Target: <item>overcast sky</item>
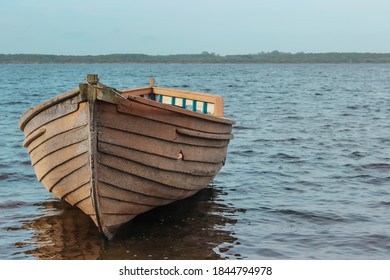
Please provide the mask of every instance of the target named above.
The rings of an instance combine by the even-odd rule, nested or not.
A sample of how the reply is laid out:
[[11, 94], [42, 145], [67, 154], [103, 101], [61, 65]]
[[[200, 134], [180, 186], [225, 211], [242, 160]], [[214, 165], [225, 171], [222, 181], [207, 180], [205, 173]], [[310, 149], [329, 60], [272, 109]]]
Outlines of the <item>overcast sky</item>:
[[122, 53], [164, 54], [192, 54], [207, 51], [223, 55], [228, 54], [246, 54], [277, 50], [285, 52], [390, 52], [390, 0], [180, 0], [0, 0], [0, 53], [31, 53], [44, 54], [87, 55]]

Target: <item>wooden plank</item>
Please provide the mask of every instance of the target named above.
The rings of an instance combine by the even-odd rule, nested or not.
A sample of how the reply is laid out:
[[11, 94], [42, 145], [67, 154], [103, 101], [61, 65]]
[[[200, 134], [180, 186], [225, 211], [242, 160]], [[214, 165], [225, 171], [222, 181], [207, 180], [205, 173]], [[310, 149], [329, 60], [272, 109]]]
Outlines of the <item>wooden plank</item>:
[[99, 165], [98, 170], [99, 177], [99, 181], [107, 184], [115, 186], [122, 189], [137, 193], [155, 197], [159, 198], [168, 199], [174, 200], [189, 196], [194, 193], [194, 190], [181, 189], [168, 186], [160, 184], [158, 182], [147, 180], [129, 173], [114, 169], [109, 166]]
[[207, 186], [213, 178], [213, 176], [198, 176], [163, 170], [154, 168], [121, 158], [119, 158], [109, 155], [104, 154], [100, 154], [98, 160], [100, 164], [111, 167], [126, 173], [132, 174], [136, 176], [162, 184], [173, 187], [186, 189], [191, 190], [198, 190], [203, 188]]
[[31, 152], [40, 145], [49, 139], [55, 136], [78, 127], [84, 126], [88, 124], [88, 108], [85, 103], [81, 103], [78, 110], [68, 115], [64, 118], [57, 119], [45, 125], [46, 129], [45, 133], [41, 136], [30, 143], [27, 150], [31, 153]]
[[[48, 191], [52, 191], [53, 187], [54, 187], [70, 174], [84, 167], [89, 168], [89, 158], [87, 153], [83, 154], [63, 163], [63, 164], [50, 171], [50, 174], [44, 177], [41, 182], [46, 187]], [[78, 179], [82, 180], [82, 178]]]
[[178, 153], [176, 159], [171, 159], [131, 149], [100, 142], [98, 147], [99, 151], [108, 154], [127, 159], [142, 164], [161, 169], [169, 171], [173, 171], [183, 173], [199, 176], [215, 176], [221, 168], [223, 164], [221, 163], [216, 164], [199, 162], [192, 162], [183, 160], [183, 156], [182, 153]]
[[208, 139], [204, 139], [185, 136], [185, 135], [176, 133], [177, 126], [167, 123], [162, 123], [158, 121], [144, 118], [143, 117], [125, 114], [121, 114], [117, 112], [115, 106], [100, 106], [98, 113], [98, 121], [97, 119], [98, 126], [103, 126], [142, 135], [156, 138], [177, 143], [189, 144], [197, 146], [214, 147], [223, 147], [227, 146], [229, 141], [221, 139], [212, 139], [215, 141], [211, 141]]
[[121, 96], [128, 98], [130, 96], [138, 96], [145, 95], [153, 93], [152, 89], [149, 87], [145, 87], [147, 88], [141, 88], [131, 89], [121, 90]]
[[71, 130], [66, 131], [51, 138], [46, 141], [40, 145], [39, 149], [34, 149], [30, 154], [31, 159], [32, 161], [32, 165], [35, 165], [38, 161], [54, 152], [62, 149], [68, 146], [79, 143], [83, 141], [88, 139], [87, 128], [86, 126], [82, 126]]
[[47, 108], [45, 110], [41, 111], [26, 123], [23, 130], [26, 137], [35, 130], [40, 127], [52, 121], [63, 117], [73, 112], [77, 111], [79, 106], [78, 103], [74, 103], [72, 99], [67, 99], [62, 102]]
[[184, 98], [189, 99], [205, 102], [211, 103], [215, 103], [218, 101], [221, 96], [209, 94], [187, 91], [172, 89], [155, 87], [153, 89], [153, 93], [167, 96]]
[[26, 137], [23, 143], [23, 147], [28, 147], [31, 143], [32, 142], [39, 138], [41, 136], [46, 132], [46, 127], [44, 126], [38, 129], [33, 131], [30, 135]]
[[[127, 102], [131, 101], [146, 105], [153, 108], [157, 108], [162, 109], [166, 111], [174, 112], [179, 114], [182, 116], [189, 116], [194, 117], [198, 119], [202, 119], [218, 123], [230, 125], [230, 126], [235, 123], [235, 120], [223, 117], [218, 117], [206, 114], [202, 114], [195, 112], [190, 111], [192, 110], [184, 109], [179, 107], [166, 104], [145, 98], [136, 96], [134, 97], [130, 96], [126, 99], [119, 101], [118, 111], [121, 111], [125, 107], [131, 107], [131, 103]], [[215, 105], [209, 102], [209, 106], [213, 106]], [[188, 102], [192, 104], [190, 99]], [[187, 104], [188, 109], [189, 104]], [[156, 95], [159, 96], [161, 95]]]
[[76, 197], [73, 193], [79, 188], [88, 184], [87, 188], [91, 189], [90, 183], [91, 179], [89, 165], [83, 165], [82, 167], [78, 168], [74, 171], [67, 174], [60, 181], [50, 187], [50, 191], [58, 198], [63, 199], [66, 197], [68, 202], [73, 205], [81, 200], [80, 198]]
[[[223, 104], [223, 97], [218, 95], [214, 95], [194, 92], [178, 90], [173, 89], [159, 88], [155, 87], [154, 89], [153, 87], [153, 93], [162, 95], [166, 96], [177, 97], [182, 98], [187, 100], [194, 100], [196, 105], [196, 101], [206, 102], [209, 103], [214, 104], [214, 111], [212, 115], [216, 117], [223, 117], [224, 115]], [[196, 111], [196, 108], [195, 110], [192, 111]]]
[[228, 134], [208, 133], [191, 130], [182, 128], [178, 128], [176, 131], [180, 134], [190, 136], [197, 138], [201, 138], [213, 140], [229, 140], [234, 138], [233, 134], [230, 133]]
[[[47, 101], [31, 109], [24, 113], [22, 117], [20, 118], [19, 127], [23, 131], [25, 127], [28, 122], [38, 114], [41, 112], [46, 110], [51, 107], [63, 102], [68, 99], [72, 99], [73, 97], [77, 96], [81, 93], [80, 92], [78, 88], [71, 90], [54, 97]], [[82, 100], [80, 96], [77, 100], [78, 102]]]
[[105, 183], [99, 182], [98, 190], [99, 196], [108, 197], [118, 200], [122, 200], [128, 202], [145, 205], [156, 206], [164, 205], [173, 201], [172, 199], [161, 198], [153, 196], [150, 196], [134, 192]]
[[232, 121], [203, 114], [197, 113], [174, 106], [162, 103], [152, 101], [142, 98], [138, 98], [135, 103], [129, 100], [125, 100], [118, 105], [117, 110], [122, 113], [139, 116], [144, 118], [174, 125], [204, 132], [215, 133], [230, 133], [232, 130]]
[[139, 151], [173, 159], [177, 159], [177, 155], [181, 152], [183, 154], [186, 161], [213, 163], [217, 164], [225, 161], [227, 151], [227, 147], [223, 147], [219, 148], [215, 147], [203, 147], [171, 142], [135, 134], [130, 133], [109, 128], [102, 127], [99, 131], [98, 138], [101, 142], [133, 149]]
[[216, 102], [214, 104], [214, 113], [213, 115], [217, 117], [223, 117], [224, 115], [224, 111], [223, 100], [222, 96], [218, 96]]
[[39, 161], [34, 167], [38, 180], [42, 180], [48, 173], [54, 169], [79, 156], [85, 154], [89, 151], [89, 145], [88, 141], [83, 141], [83, 142], [72, 145], [64, 148], [53, 153]]
[[91, 198], [91, 187], [90, 182], [88, 182], [76, 188], [70, 192], [64, 195], [61, 199], [65, 200], [69, 203], [73, 205], [77, 205], [78, 204], [82, 201], [88, 198]]

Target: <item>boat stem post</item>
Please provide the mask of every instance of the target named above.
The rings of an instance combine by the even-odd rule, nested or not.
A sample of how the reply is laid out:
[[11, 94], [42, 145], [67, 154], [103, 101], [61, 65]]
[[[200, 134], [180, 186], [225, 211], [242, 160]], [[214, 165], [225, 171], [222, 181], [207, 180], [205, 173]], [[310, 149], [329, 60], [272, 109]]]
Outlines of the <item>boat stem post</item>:
[[99, 79], [97, 74], [87, 74], [86, 81], [86, 83], [84, 84], [80, 84], [80, 90], [83, 95], [88, 100], [93, 102], [97, 97], [97, 90], [96, 86], [98, 85]]
[[155, 80], [152, 76], [150, 79], [150, 87], [154, 87], [155, 81]]
[[99, 82], [99, 79], [97, 74], [88, 74], [86, 79], [87, 83], [95, 85]]

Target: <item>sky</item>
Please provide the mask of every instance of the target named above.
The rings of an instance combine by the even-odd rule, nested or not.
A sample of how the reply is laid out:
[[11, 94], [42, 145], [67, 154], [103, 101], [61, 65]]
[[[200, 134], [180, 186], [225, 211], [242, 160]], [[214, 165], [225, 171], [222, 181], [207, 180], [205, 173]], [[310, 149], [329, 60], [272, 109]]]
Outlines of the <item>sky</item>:
[[373, 52], [390, 53], [390, 0], [384, 0], [153, 0], [0, 0], [0, 54], [20, 54], [95, 55], [121, 53], [137, 53], [153, 55], [186, 54], [196, 54], [206, 51], [221, 55], [236, 54], [253, 54], [277, 50], [284, 52]]

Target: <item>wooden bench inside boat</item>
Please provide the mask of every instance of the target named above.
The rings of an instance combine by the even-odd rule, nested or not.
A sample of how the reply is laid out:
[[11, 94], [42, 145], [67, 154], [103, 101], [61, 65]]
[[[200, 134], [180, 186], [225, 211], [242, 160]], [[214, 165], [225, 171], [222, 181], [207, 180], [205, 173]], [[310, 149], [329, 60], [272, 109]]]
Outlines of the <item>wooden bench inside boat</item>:
[[223, 97], [221, 96], [180, 90], [163, 88], [155, 87], [153, 78], [151, 78], [149, 87], [135, 89], [123, 90], [121, 95], [126, 98], [131, 96], [132, 97], [141, 97], [161, 103], [167, 104], [175, 106], [192, 111], [200, 113], [217, 117], [223, 117], [224, 114], [223, 109]]

